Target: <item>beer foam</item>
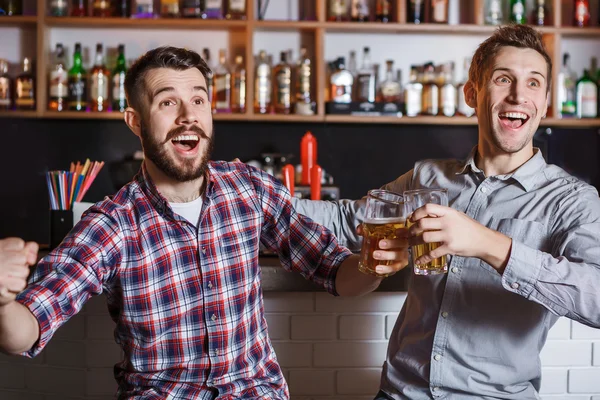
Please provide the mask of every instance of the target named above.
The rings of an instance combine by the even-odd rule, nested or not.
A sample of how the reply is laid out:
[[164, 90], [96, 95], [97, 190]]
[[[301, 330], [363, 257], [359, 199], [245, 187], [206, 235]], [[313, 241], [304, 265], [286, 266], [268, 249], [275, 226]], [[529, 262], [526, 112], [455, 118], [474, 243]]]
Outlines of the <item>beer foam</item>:
[[380, 225], [385, 224], [396, 223], [400, 223], [404, 224], [406, 220], [406, 218], [402, 217], [394, 217], [392, 218], [369, 218], [364, 220], [363, 223], [368, 224]]

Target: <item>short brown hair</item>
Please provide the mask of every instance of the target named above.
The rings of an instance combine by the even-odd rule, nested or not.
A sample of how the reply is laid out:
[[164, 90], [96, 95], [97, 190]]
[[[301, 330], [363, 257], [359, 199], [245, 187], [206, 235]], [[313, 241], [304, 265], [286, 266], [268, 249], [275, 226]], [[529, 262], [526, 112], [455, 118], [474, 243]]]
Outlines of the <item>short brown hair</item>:
[[142, 111], [142, 95], [145, 90], [145, 76], [149, 70], [160, 68], [168, 68], [181, 71], [193, 68], [197, 68], [208, 82], [207, 78], [211, 71], [207, 64], [198, 53], [191, 50], [169, 46], [162, 46], [149, 51], [136, 60], [134, 64], [127, 71], [124, 84], [128, 105], [138, 111]]
[[532, 27], [525, 25], [513, 24], [498, 28], [490, 37], [480, 44], [473, 57], [469, 71], [469, 79], [478, 89], [482, 84], [489, 67], [497, 54], [503, 47], [510, 46], [520, 48], [526, 48], [534, 50], [544, 57], [547, 65], [547, 90], [550, 89], [552, 78], [552, 62], [550, 57], [547, 52], [540, 33]]

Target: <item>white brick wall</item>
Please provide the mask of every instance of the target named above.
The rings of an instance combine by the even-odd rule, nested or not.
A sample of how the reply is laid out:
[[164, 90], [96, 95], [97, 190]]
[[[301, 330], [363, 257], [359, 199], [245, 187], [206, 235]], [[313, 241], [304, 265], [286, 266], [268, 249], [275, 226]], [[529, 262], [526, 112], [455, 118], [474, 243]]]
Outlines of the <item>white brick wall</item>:
[[[325, 293], [265, 293], [265, 314], [274, 348], [289, 385], [293, 400], [371, 400], [378, 389], [382, 364], [386, 353], [387, 343], [399, 312], [406, 297], [405, 293], [376, 293], [360, 298], [335, 298]], [[0, 400], [98, 400], [111, 398], [116, 390], [112, 367], [123, 356], [113, 339], [114, 324], [108, 316], [103, 297], [90, 301], [81, 313], [70, 320], [55, 336], [41, 355], [32, 360], [0, 354]], [[549, 333], [547, 343], [541, 354], [543, 373], [541, 394], [543, 400], [600, 400], [600, 331], [565, 319], [561, 318]]]

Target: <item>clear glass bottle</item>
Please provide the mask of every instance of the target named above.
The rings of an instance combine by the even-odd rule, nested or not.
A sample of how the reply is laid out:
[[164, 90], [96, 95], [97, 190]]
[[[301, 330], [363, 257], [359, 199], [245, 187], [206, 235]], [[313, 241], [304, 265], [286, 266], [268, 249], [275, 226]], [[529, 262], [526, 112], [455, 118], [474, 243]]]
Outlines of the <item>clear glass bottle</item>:
[[448, 24], [449, 6], [449, 0], [431, 0], [430, 15], [430, 22], [444, 24]]
[[223, 19], [223, 0], [205, 0], [205, 6], [202, 13], [202, 19]]
[[439, 115], [450, 117], [455, 116], [457, 109], [457, 89], [454, 83], [454, 62], [449, 62], [441, 65], [439, 96]]
[[127, 70], [126, 60], [124, 52], [125, 45], [121, 44], [118, 47], [118, 55], [115, 68], [112, 77], [112, 111], [124, 112], [127, 107], [127, 103], [124, 84]]
[[256, 64], [255, 74], [254, 109], [255, 113], [264, 114], [271, 112], [271, 96], [272, 92], [271, 77], [271, 67], [265, 50], [261, 50]]
[[13, 82], [8, 72], [9, 68], [8, 60], [0, 59], [0, 110], [8, 110], [12, 109], [13, 102], [12, 101], [12, 86]]
[[423, 74], [423, 89], [422, 106], [421, 115], [437, 115], [439, 110], [439, 89], [436, 83], [435, 68], [433, 63], [428, 63], [424, 65]]
[[50, 0], [49, 3], [49, 15], [52, 16], [57, 17], [61, 17], [68, 16], [69, 14], [68, 0]]
[[348, 20], [348, 4], [347, 0], [328, 0], [329, 7], [328, 8], [328, 20], [334, 22], [340, 22]]
[[247, 18], [246, 13], [246, 0], [228, 0], [227, 4], [227, 8], [226, 19], [233, 20], [244, 20]]
[[502, 2], [501, 0], [487, 0], [485, 8], [485, 23], [489, 25], [499, 25], [503, 23], [504, 17]]
[[69, 95], [68, 106], [69, 110], [76, 111], [85, 111], [87, 107], [87, 74], [82, 64], [81, 44], [76, 42], [73, 57], [73, 64], [68, 75], [68, 91]]
[[273, 86], [274, 92], [273, 96], [275, 113], [280, 114], [288, 114], [291, 112], [292, 104], [291, 88], [292, 70], [290, 65], [287, 60], [287, 52], [280, 52], [280, 63], [273, 68]]
[[310, 58], [308, 57], [306, 48], [301, 48], [300, 55], [297, 66], [295, 84], [296, 90], [295, 113], [301, 115], [313, 115], [312, 103], [313, 103], [311, 90], [312, 84], [311, 82], [312, 78], [312, 67]]
[[376, 98], [376, 80], [373, 66], [371, 60], [369, 47], [363, 47], [363, 57], [362, 64], [357, 77], [357, 91], [356, 100], [360, 102], [375, 102]]
[[227, 113], [231, 112], [231, 85], [232, 79], [231, 72], [228, 66], [226, 54], [226, 49], [219, 49], [219, 61], [216, 67], [213, 75], [214, 77], [214, 94], [212, 104], [213, 112], [220, 113]]
[[460, 82], [457, 86], [457, 114], [468, 117], [474, 116], [475, 110], [468, 105], [466, 101], [464, 93], [464, 89], [465, 85], [468, 80], [468, 72], [470, 67], [471, 59], [465, 57], [463, 65], [463, 73], [462, 78]]
[[385, 78], [380, 86], [381, 101], [387, 103], [394, 103], [399, 104], [401, 101], [402, 89], [401, 82], [396, 79], [393, 68], [394, 62], [393, 60], [386, 60], [386, 71]]
[[246, 109], [246, 69], [243, 60], [243, 56], [239, 55], [235, 59], [235, 65], [233, 70], [232, 79], [233, 83], [232, 88], [232, 113], [245, 113]]
[[407, 5], [408, 14], [407, 15], [407, 23], [413, 23], [417, 24], [426, 22], [425, 19], [425, 0], [407, 0], [408, 4]]
[[357, 22], [364, 22], [369, 21], [370, 15], [369, 6], [367, 0], [351, 0], [351, 20]]
[[409, 80], [404, 92], [405, 114], [410, 117], [414, 117], [421, 114], [422, 107], [423, 85], [419, 78], [419, 70], [423, 70], [421, 66], [411, 65]]
[[36, 106], [35, 87], [35, 78], [32, 72], [32, 66], [29, 58], [25, 57], [23, 61], [23, 69], [21, 74], [15, 79], [15, 103], [16, 109], [23, 110], [34, 110]]
[[110, 71], [106, 67], [104, 59], [104, 52], [102, 43], [98, 43], [96, 46], [96, 53], [94, 65], [91, 72], [90, 85], [90, 105], [91, 111], [96, 111], [100, 112], [108, 110], [109, 100]]
[[337, 103], [350, 103], [352, 100], [352, 89], [354, 81], [354, 78], [350, 72], [345, 69], [345, 59], [341, 56], [336, 62], [336, 70], [331, 74], [330, 81], [330, 87], [331, 101]]
[[54, 55], [54, 63], [49, 74], [49, 96], [48, 109], [54, 111], [62, 111], [67, 108], [68, 94], [68, 71], [66, 55], [62, 43], [57, 43]]

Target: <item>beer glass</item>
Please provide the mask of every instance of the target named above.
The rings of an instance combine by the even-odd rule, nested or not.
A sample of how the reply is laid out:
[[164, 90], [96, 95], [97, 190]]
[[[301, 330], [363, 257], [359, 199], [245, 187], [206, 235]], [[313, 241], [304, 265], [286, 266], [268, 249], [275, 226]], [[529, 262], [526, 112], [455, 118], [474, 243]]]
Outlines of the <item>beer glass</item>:
[[397, 239], [396, 230], [405, 226], [404, 203], [402, 195], [386, 190], [372, 190], [368, 192], [364, 220], [362, 224], [363, 234], [363, 240], [360, 257], [359, 266], [359, 270], [364, 273], [384, 277], [390, 274], [377, 274], [375, 267], [378, 265], [390, 265], [394, 261], [382, 260], [377, 260], [373, 258], [373, 252], [379, 249], [379, 241], [383, 239]]
[[[405, 212], [407, 220], [407, 227], [410, 227], [412, 224], [409, 219], [414, 211], [428, 203], [437, 204], [444, 206], [448, 206], [448, 195], [446, 189], [419, 189], [417, 190], [410, 190], [403, 193], [405, 204]], [[417, 265], [414, 261], [423, 255], [428, 253], [440, 246], [440, 243], [425, 243], [417, 245], [411, 247], [412, 255], [412, 259], [414, 264], [414, 273], [417, 275], [434, 275], [447, 273], [448, 267], [446, 255], [421, 265]]]

